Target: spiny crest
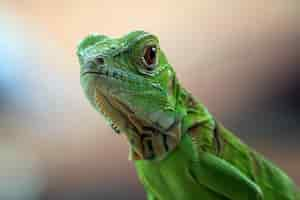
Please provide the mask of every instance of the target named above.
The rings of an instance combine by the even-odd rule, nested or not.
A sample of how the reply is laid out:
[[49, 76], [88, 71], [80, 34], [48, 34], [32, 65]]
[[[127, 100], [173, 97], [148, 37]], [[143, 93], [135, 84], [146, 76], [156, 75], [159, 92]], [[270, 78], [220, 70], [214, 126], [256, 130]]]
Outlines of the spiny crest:
[[94, 44], [95, 44], [95, 43], [107, 38], [107, 36], [94, 33], [93, 33], [89, 35], [79, 42], [78, 46], [77, 47], [77, 54], [79, 55], [80, 52], [90, 46]]
[[137, 40], [142, 37], [149, 36], [147, 35], [151, 35], [151, 34], [141, 30], [138, 30], [130, 32], [122, 37], [121, 40], [128, 42], [132, 41]]

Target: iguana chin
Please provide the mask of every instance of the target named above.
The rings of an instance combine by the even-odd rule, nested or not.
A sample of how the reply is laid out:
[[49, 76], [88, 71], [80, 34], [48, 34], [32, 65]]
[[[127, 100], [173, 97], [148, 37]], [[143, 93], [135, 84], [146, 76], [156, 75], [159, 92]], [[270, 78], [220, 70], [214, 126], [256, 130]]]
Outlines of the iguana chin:
[[160, 47], [158, 38], [152, 34], [142, 31], [134, 31], [120, 38], [111, 38], [103, 35], [93, 34], [86, 37], [78, 44], [77, 53], [81, 67], [81, 84], [85, 94], [92, 106], [103, 115], [114, 130], [118, 133], [122, 132], [127, 138], [130, 147], [130, 158], [134, 162], [139, 178], [145, 189], [149, 200], [287, 200], [300, 200], [299, 194], [293, 181], [282, 171], [272, 163], [240, 141], [237, 137], [215, 120], [205, 107], [180, 85], [174, 71]]

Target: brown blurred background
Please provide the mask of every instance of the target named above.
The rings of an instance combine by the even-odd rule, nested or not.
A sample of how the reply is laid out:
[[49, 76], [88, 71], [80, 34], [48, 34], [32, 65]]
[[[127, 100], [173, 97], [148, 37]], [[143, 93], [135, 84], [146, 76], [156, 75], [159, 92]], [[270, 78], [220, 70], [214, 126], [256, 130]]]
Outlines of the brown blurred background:
[[123, 137], [115, 136], [99, 114], [94, 111], [84, 97], [79, 84], [79, 67], [75, 53], [76, 43], [90, 32], [97, 32], [114, 36], [120, 36], [132, 30], [141, 29], [157, 34], [160, 38], [162, 47], [176, 70], [181, 81], [191, 92], [205, 103], [213, 114], [247, 143], [254, 147], [283, 168], [300, 185], [300, 62], [299, 56], [300, 48], [300, 4], [298, 0], [245, 0], [241, 1], [193, 0], [178, 1], [164, 0], [141, 1], [135, 0], [122, 1], [94, 0], [54, 0], [50, 1], [32, 0], [1, 0], [0, 5], [0, 176], [0, 200], [11, 200], [145, 199], [144, 192], [138, 182], [132, 163], [127, 160], [127, 144]]

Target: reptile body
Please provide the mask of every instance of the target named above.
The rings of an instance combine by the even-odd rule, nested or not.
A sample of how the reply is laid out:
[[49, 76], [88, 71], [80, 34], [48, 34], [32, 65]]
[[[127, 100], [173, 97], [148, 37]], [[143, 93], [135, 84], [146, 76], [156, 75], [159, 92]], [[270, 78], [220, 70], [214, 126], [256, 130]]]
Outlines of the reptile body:
[[142, 31], [134, 31], [120, 38], [111, 38], [103, 35], [93, 34], [88, 36], [79, 43], [77, 53], [81, 67], [81, 84], [87, 98], [93, 107], [103, 115], [116, 133], [121, 133], [125, 135], [129, 144], [130, 158], [134, 162], [139, 178], [145, 189], [148, 200], [300, 200], [299, 194], [293, 181], [281, 170], [254, 150], [249, 147], [232, 133], [226, 129], [209, 113], [206, 108], [181, 86], [174, 71], [160, 47], [158, 39], [155, 35]]

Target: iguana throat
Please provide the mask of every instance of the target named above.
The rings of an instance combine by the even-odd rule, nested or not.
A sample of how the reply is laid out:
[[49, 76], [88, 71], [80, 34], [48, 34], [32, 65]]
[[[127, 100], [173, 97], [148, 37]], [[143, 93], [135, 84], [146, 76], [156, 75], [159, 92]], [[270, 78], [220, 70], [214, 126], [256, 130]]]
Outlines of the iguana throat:
[[150, 123], [142, 120], [135, 117], [134, 113], [131, 109], [121, 102], [116, 99], [104, 96], [99, 90], [95, 90], [95, 105], [109, 123], [112, 128], [118, 133], [120, 133], [122, 129], [130, 145], [129, 158], [131, 160], [139, 160], [143, 159], [152, 160], [160, 160], [167, 156], [179, 143], [182, 135], [181, 126], [181, 120], [176, 120], [170, 125], [168, 129], [164, 130], [156, 125]]

